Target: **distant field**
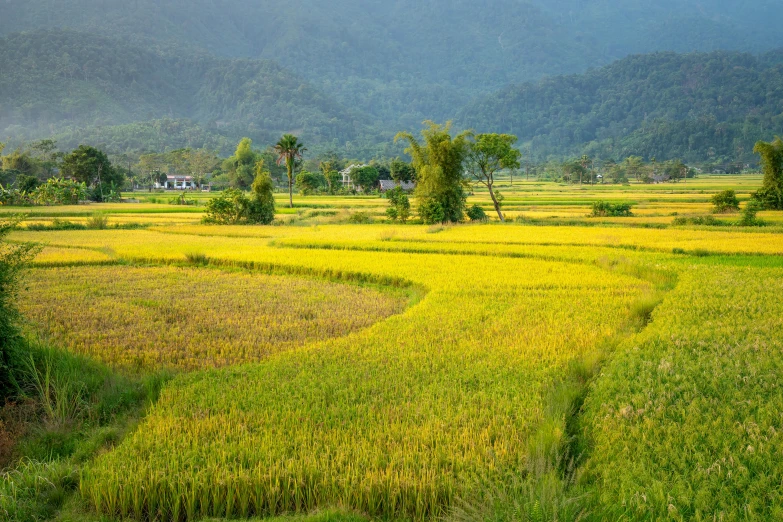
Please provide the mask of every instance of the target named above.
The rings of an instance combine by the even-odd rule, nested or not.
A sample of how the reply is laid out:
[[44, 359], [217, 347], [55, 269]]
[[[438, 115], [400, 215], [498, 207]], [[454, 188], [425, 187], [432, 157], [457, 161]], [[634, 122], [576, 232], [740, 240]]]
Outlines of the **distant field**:
[[[167, 205], [150, 203], [97, 206], [113, 221], [148, 214], [154, 218], [140, 229], [18, 231], [12, 239], [43, 245], [27, 280], [24, 307], [29, 327], [66, 349], [104, 362], [121, 371], [142, 372], [164, 366], [177, 372], [138, 427], [113, 448], [85, 464], [78, 482], [81, 499], [108, 519], [173, 521], [299, 514], [332, 508], [379, 520], [448, 520], [468, 513], [478, 520], [553, 519], [534, 506], [543, 494], [563, 501], [557, 520], [562, 520], [707, 520], [776, 520], [782, 516], [783, 392], [777, 381], [783, 367], [783, 229], [783, 212], [763, 213], [769, 227], [737, 227], [736, 216], [719, 216], [725, 226], [671, 226], [675, 215], [707, 215], [712, 192], [736, 187], [742, 200], [759, 184], [759, 177], [701, 177], [676, 185], [583, 188], [533, 182], [502, 188], [510, 216], [526, 216], [520, 222], [432, 226], [381, 223], [386, 201], [380, 198], [298, 197], [292, 226], [201, 226], [196, 215], [167, 223]], [[633, 201], [635, 217], [598, 219], [586, 217], [594, 200]], [[352, 225], [341, 222], [355, 211], [376, 216], [375, 224]], [[470, 199], [487, 206], [487, 196], [479, 193]], [[35, 219], [47, 223], [60, 209]]]

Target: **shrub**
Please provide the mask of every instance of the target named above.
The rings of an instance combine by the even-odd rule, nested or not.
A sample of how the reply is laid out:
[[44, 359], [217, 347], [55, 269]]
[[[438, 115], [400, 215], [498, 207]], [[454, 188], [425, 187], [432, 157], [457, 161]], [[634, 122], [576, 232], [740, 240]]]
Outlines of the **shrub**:
[[16, 179], [15, 184], [17, 189], [22, 192], [29, 193], [33, 192], [41, 183], [36, 176], [21, 174]]
[[21, 366], [23, 357], [20, 353], [20, 337], [15, 323], [18, 318], [18, 314], [15, 303], [17, 297], [19, 276], [26, 263], [33, 255], [35, 247], [29, 244], [15, 245], [6, 243], [6, 238], [18, 225], [20, 218], [0, 219], [0, 401], [6, 399], [16, 387], [16, 381], [15, 376]]
[[430, 224], [442, 223], [446, 221], [446, 214], [442, 206], [435, 198], [431, 199], [427, 199], [421, 202], [418, 209], [419, 216], [425, 224]]
[[756, 200], [752, 198], [746, 205], [742, 212], [742, 216], [739, 222], [739, 226], [763, 226], [764, 222], [757, 218], [757, 214], [761, 209], [762, 205]]
[[307, 195], [317, 191], [321, 188], [327, 185], [327, 181], [323, 174], [306, 171], [302, 171], [296, 178], [295, 182], [297, 188], [302, 195]]
[[714, 213], [726, 213], [739, 211], [739, 201], [734, 190], [726, 190], [714, 195], [711, 199], [714, 206]]
[[253, 198], [250, 200], [248, 210], [248, 222], [267, 225], [273, 223], [275, 212], [274, 185], [269, 172], [261, 172], [257, 174], [252, 186], [252, 192]]
[[86, 184], [60, 178], [51, 178], [45, 183], [36, 188], [32, 195], [32, 197], [36, 204], [43, 205], [73, 205], [77, 204], [81, 201], [87, 199], [88, 191]]
[[591, 216], [596, 217], [629, 217], [633, 215], [631, 211], [632, 207], [629, 203], [620, 203], [614, 204], [602, 201], [593, 203], [592, 212]]
[[356, 212], [351, 214], [348, 218], [347, 222], [353, 224], [369, 224], [373, 222], [372, 217], [368, 213], [364, 212]]
[[203, 220], [204, 223], [226, 225], [238, 224], [247, 220], [248, 212], [250, 201], [244, 193], [237, 189], [227, 189], [219, 196], [210, 200], [207, 204], [206, 209], [206, 214]]
[[488, 219], [486, 214], [482, 207], [476, 204], [475, 204], [467, 210], [467, 215], [469, 219], [473, 222], [484, 222]]
[[698, 216], [684, 217], [686, 216], [676, 217], [673, 221], [673, 225], [678, 226], [690, 225], [709, 226], [720, 226], [726, 224], [710, 215], [706, 215], [704, 216]]
[[386, 212], [387, 216], [394, 221], [399, 220], [404, 223], [407, 221], [410, 215], [410, 202], [408, 196], [402, 188], [398, 186], [386, 193], [386, 197], [389, 199], [390, 207]]

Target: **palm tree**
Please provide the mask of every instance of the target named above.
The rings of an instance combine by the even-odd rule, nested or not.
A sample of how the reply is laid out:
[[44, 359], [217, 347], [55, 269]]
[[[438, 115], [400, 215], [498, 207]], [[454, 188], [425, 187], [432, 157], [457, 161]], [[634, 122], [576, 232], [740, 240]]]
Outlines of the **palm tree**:
[[301, 159], [303, 154], [306, 150], [301, 142], [299, 142], [298, 138], [290, 134], [285, 134], [274, 147], [275, 152], [278, 154], [277, 165], [286, 164], [289, 189], [289, 202], [290, 208], [293, 208], [292, 192], [293, 182], [293, 176], [295, 165], [297, 160]]

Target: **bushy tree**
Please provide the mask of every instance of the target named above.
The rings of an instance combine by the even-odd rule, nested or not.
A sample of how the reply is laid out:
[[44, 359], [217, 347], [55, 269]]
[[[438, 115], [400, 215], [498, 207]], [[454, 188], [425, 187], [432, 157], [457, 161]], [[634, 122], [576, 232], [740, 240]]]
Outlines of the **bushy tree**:
[[300, 194], [305, 195], [313, 193], [317, 191], [327, 184], [327, 181], [321, 173], [316, 173], [307, 171], [303, 171], [296, 176], [296, 186], [300, 193]]
[[467, 215], [471, 222], [484, 222], [488, 219], [486, 214], [482, 207], [476, 204], [472, 205], [467, 211]]
[[92, 188], [91, 197], [94, 201], [103, 201], [112, 193], [117, 194], [124, 183], [124, 175], [115, 169], [104, 152], [91, 146], [82, 145], [64, 157], [61, 169], [63, 176], [85, 184], [88, 188]]
[[267, 225], [273, 223], [275, 212], [274, 185], [270, 173], [265, 169], [265, 165], [263, 159], [256, 164], [256, 176], [252, 186], [252, 198], [248, 207], [248, 222]]
[[615, 204], [603, 201], [593, 202], [591, 216], [596, 217], [628, 217], [632, 216], [632, 205], [627, 203], [617, 203]]
[[319, 168], [327, 185], [329, 194], [334, 194], [341, 186], [341, 176], [337, 169], [336, 164], [330, 160], [320, 162]]
[[84, 182], [79, 182], [68, 179], [58, 178], [50, 178], [44, 183], [38, 186], [32, 193], [32, 197], [35, 202], [40, 205], [75, 205], [82, 201], [87, 199], [89, 192], [87, 186]]
[[248, 197], [241, 191], [237, 189], [231, 188], [222, 192], [220, 196], [210, 199], [207, 204], [203, 222], [208, 224], [233, 225], [239, 224], [247, 220], [250, 201]]
[[17, 189], [23, 192], [29, 193], [33, 191], [40, 185], [40, 181], [36, 176], [32, 176], [24, 174], [21, 174], [16, 177], [15, 185]]
[[740, 205], [739, 201], [734, 190], [726, 190], [714, 195], [711, 199], [714, 206], [714, 213], [726, 213], [739, 211]]
[[764, 177], [762, 188], [754, 195], [754, 199], [760, 202], [763, 207], [768, 209], [783, 210], [783, 139], [776, 137], [773, 141], [768, 143], [761, 141], [755, 145], [754, 152], [760, 156]]
[[254, 149], [250, 138], [243, 138], [238, 144], [234, 154], [223, 162], [223, 169], [227, 175], [231, 187], [239, 189], [246, 190], [250, 187], [255, 177], [254, 170], [256, 162], [260, 159], [260, 153]]
[[379, 180], [379, 172], [374, 166], [366, 166], [365, 167], [355, 168], [351, 169], [350, 175], [352, 183], [366, 193], [371, 192], [377, 184]]
[[419, 214], [426, 223], [449, 222], [458, 222], [463, 219], [466, 199], [463, 175], [463, 164], [468, 151], [468, 132], [463, 132], [455, 137], [451, 136], [451, 123], [440, 125], [427, 120], [426, 127], [422, 132], [423, 143], [419, 143], [412, 134], [404, 132], [397, 135], [394, 141], [405, 140], [410, 146], [405, 150], [413, 159], [413, 165], [416, 171], [418, 184], [416, 193], [419, 203]]
[[415, 181], [416, 177], [416, 172], [412, 165], [398, 158], [393, 159], [391, 162], [389, 168], [391, 177], [394, 181], [401, 182], [408, 182]]
[[477, 134], [469, 144], [467, 156], [467, 170], [475, 181], [485, 186], [489, 192], [496, 212], [500, 221], [506, 221], [501, 211], [501, 201], [494, 189], [495, 176], [500, 170], [520, 168], [521, 153], [512, 147], [517, 140], [516, 136], [505, 134]]
[[386, 212], [387, 216], [394, 221], [398, 220], [404, 223], [406, 222], [410, 215], [410, 203], [407, 193], [399, 186], [385, 193], [390, 205]]

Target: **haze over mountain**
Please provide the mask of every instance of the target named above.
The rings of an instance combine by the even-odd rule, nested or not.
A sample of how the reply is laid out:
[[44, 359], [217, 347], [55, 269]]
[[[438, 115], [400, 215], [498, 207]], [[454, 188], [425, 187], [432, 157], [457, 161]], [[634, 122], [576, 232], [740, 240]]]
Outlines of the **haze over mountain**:
[[[43, 123], [55, 134], [68, 125], [71, 133], [100, 124], [114, 126], [164, 118], [190, 118], [211, 136], [235, 136], [222, 122], [247, 128], [261, 137], [283, 130], [303, 129], [317, 143], [372, 142], [403, 128], [415, 129], [423, 119], [447, 120], [456, 116], [464, 106], [513, 84], [588, 70], [631, 54], [668, 50], [682, 52], [727, 49], [760, 53], [783, 45], [783, 12], [775, 0], [755, 0], [752, 6], [730, 0], [679, 0], [611, 2], [607, 0], [495, 0], [483, 1], [445, 0], [417, 1], [299, 0], [288, 2], [221, 0], [6, 0], [0, 3], [0, 35], [36, 31], [0, 43], [4, 74], [10, 66], [16, 79], [32, 71], [24, 81], [0, 84], [0, 104], [15, 111], [12, 123], [39, 134]], [[61, 69], [36, 71], [36, 63], [63, 63], [65, 53], [88, 72], [96, 61], [100, 73], [95, 78], [70, 76]], [[78, 47], [81, 38], [86, 46], [105, 46], [111, 57]], [[49, 34], [71, 34], [69, 41], [51, 45]], [[64, 81], [68, 93], [82, 91], [76, 99], [58, 94], [57, 85]], [[67, 28], [85, 35], [76, 37], [73, 32], [40, 32], [52, 28]], [[8, 116], [0, 124], [0, 136], [8, 135]], [[44, 112], [34, 108], [49, 100], [52, 105]], [[99, 35], [113, 38], [96, 44]]]
[[696, 161], [712, 158], [752, 161], [754, 142], [783, 132], [783, 51], [770, 52], [758, 57], [744, 53], [718, 51], [710, 53], [660, 53], [628, 57], [608, 66], [584, 74], [549, 78], [533, 83], [512, 86], [473, 102], [462, 111], [458, 120], [461, 126], [483, 132], [503, 132], [516, 134], [541, 159], [551, 156], [590, 154], [600, 157], [618, 159], [633, 155], [667, 158], [676, 157]]

